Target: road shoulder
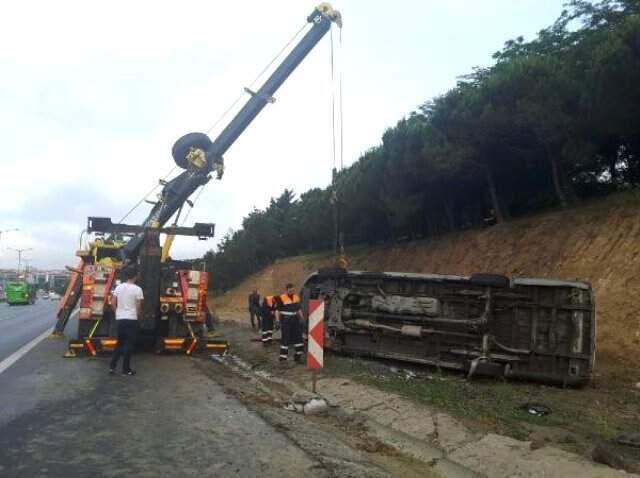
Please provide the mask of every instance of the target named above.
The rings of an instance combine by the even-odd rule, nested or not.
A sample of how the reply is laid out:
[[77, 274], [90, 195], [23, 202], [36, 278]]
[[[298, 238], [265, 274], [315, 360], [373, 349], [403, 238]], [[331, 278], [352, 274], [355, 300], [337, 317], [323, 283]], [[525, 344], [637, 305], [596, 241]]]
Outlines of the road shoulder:
[[[497, 433], [473, 430], [452, 416], [439, 410], [359, 382], [349, 377], [323, 370], [317, 383], [319, 393], [344, 415], [360, 423], [362, 433], [385, 449], [420, 461], [429, 469], [444, 476], [460, 476], [465, 473], [477, 472], [480, 476], [509, 477], [516, 473], [522, 477], [552, 477], [579, 476], [583, 478], [637, 476], [596, 463], [578, 454], [530, 440], [520, 440]], [[281, 402], [297, 390], [311, 390], [310, 374], [301, 366], [281, 369], [277, 363], [277, 344], [266, 352], [251, 330], [233, 321], [227, 321], [222, 324], [222, 331], [233, 343], [232, 356], [229, 360], [230, 367], [243, 370], [259, 386], [278, 390]]]

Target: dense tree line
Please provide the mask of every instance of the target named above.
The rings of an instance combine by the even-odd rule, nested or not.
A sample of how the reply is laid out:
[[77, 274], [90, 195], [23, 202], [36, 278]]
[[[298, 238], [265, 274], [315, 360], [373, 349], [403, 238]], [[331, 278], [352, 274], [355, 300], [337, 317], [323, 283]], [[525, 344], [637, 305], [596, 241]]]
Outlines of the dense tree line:
[[332, 248], [334, 213], [331, 205], [337, 197], [346, 244], [395, 241], [407, 238], [426, 237], [483, 225], [489, 216], [497, 222], [552, 206], [565, 207], [582, 199], [640, 185], [640, 122], [637, 115], [640, 102], [640, 0], [604, 0], [599, 2], [572, 0], [554, 24], [540, 32], [534, 40], [513, 39], [494, 55], [495, 65], [476, 69], [445, 94], [429, 101], [384, 133], [381, 144], [365, 152], [354, 164], [337, 174], [333, 185], [325, 189], [311, 189], [297, 198], [287, 189], [264, 210], [253, 210], [244, 220], [241, 229], [225, 236], [218, 248], [205, 256], [218, 288], [228, 288], [252, 272], [280, 257]]

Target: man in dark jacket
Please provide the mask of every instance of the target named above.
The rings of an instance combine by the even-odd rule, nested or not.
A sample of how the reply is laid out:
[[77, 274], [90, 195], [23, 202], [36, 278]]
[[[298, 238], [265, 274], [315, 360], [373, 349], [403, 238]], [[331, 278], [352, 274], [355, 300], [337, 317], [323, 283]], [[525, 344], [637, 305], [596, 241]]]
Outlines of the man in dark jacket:
[[288, 358], [289, 346], [293, 346], [294, 350], [294, 359], [296, 363], [302, 363], [302, 358], [304, 351], [304, 344], [302, 334], [302, 316], [300, 298], [295, 292], [293, 284], [287, 284], [285, 293], [281, 294], [277, 299], [276, 320], [280, 321], [282, 334], [280, 350], [280, 360], [281, 364], [286, 364]]
[[257, 320], [258, 329], [261, 329], [260, 306], [260, 296], [258, 293], [258, 289], [254, 288], [253, 292], [248, 296], [248, 308], [250, 316], [251, 325], [254, 330], [256, 329], [256, 322]]
[[276, 307], [276, 297], [269, 295], [263, 298], [261, 309], [262, 319], [262, 342], [265, 347], [269, 347], [272, 343], [273, 330], [274, 326], [274, 318]]

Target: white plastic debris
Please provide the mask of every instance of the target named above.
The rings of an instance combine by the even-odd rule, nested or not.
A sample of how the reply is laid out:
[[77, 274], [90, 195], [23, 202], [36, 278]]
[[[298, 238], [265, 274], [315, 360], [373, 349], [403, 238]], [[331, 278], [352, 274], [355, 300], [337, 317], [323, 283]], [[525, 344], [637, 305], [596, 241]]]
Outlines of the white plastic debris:
[[284, 407], [285, 410], [299, 413], [303, 413], [304, 411], [304, 406], [300, 404], [296, 403], [287, 403]]
[[326, 400], [313, 393], [305, 391], [299, 391], [294, 393], [291, 399], [284, 407], [284, 409], [289, 411], [306, 414], [307, 415], [315, 415], [325, 413], [328, 409], [328, 404]]
[[322, 399], [314, 398], [304, 405], [303, 410], [304, 415], [315, 415], [327, 412], [328, 406], [326, 400]]

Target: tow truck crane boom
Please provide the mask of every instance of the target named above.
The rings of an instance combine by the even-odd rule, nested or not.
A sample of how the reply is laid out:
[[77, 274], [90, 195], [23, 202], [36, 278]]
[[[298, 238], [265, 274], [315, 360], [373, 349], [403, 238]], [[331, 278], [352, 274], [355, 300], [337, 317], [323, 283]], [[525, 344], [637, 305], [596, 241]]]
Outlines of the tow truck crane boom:
[[[189, 133], [179, 139], [173, 146], [172, 153], [177, 164], [186, 170], [164, 186], [159, 200], [154, 206], [142, 226], [147, 227], [162, 227], [177, 212], [196, 189], [211, 180], [210, 172], [216, 171], [219, 180], [223, 170], [223, 156], [226, 152], [264, 107], [268, 103], [273, 101], [273, 95], [307, 55], [330, 29], [332, 22], [342, 26], [341, 14], [328, 3], [321, 3], [306, 19], [313, 26], [286, 57], [257, 92], [248, 91], [251, 97], [219, 135], [212, 141], [205, 133]], [[141, 233], [129, 241], [122, 251], [125, 260], [134, 260], [144, 239]]]
[[[214, 172], [219, 180], [223, 172], [223, 156], [265, 106], [272, 101], [276, 91], [329, 30], [333, 22], [342, 27], [341, 14], [328, 3], [322, 3], [306, 18], [311, 27], [257, 91], [246, 90], [251, 96], [229, 123], [213, 141], [204, 133], [188, 133], [176, 141], [172, 149], [174, 161], [185, 170], [169, 182], [161, 181], [163, 188], [147, 217], [140, 225], [113, 224], [109, 218], [89, 218], [87, 230], [109, 238], [97, 240], [89, 250], [80, 250], [77, 254], [81, 259], [79, 266], [72, 270], [72, 277], [57, 314], [57, 321], [53, 335], [61, 336], [75, 306], [81, 301], [79, 338], [86, 338], [85, 345], [98, 336], [106, 336], [106, 342], [113, 344], [112, 323], [105, 315], [110, 287], [115, 279], [115, 270], [129, 263], [139, 263], [141, 284], [145, 290], [145, 310], [141, 329], [161, 329], [158, 322], [169, 322], [169, 337], [175, 336], [177, 316], [187, 326], [194, 345], [196, 340], [191, 324], [195, 321], [201, 321], [206, 307], [206, 273], [179, 269], [174, 265], [164, 263], [157, 244], [159, 233], [170, 234], [195, 235], [201, 238], [213, 237], [213, 224], [196, 224], [194, 228], [165, 227], [171, 218], [178, 213], [196, 190], [210, 181]], [[118, 234], [131, 235], [127, 242], [117, 239]]]

